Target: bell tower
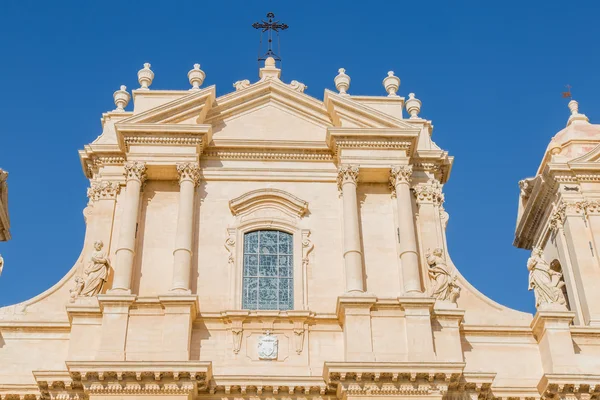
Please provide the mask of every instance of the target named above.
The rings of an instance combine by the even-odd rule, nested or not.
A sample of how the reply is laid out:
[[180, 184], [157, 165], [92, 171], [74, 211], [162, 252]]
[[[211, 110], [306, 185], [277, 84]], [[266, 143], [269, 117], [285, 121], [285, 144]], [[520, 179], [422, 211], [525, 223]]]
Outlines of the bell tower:
[[568, 105], [571, 113], [565, 128], [559, 131], [550, 141], [536, 175], [520, 181], [520, 199], [514, 245], [520, 248], [533, 250], [527, 264], [529, 272], [529, 289], [535, 293], [536, 307], [539, 312], [571, 312], [574, 325], [589, 326], [600, 326], [600, 292], [597, 287], [600, 282], [600, 125], [590, 123], [586, 115], [579, 113], [577, 101], [571, 100]]

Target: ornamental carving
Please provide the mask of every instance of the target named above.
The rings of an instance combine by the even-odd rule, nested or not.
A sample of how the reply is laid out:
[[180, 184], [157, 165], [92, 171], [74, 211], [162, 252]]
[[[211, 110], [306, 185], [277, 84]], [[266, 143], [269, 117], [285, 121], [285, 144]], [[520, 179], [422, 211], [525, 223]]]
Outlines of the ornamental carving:
[[553, 210], [550, 216], [549, 220], [550, 230], [555, 230], [563, 227], [566, 216], [566, 203], [561, 203]]
[[189, 163], [180, 163], [176, 166], [179, 178], [179, 184], [186, 180], [191, 180], [196, 187], [200, 179], [200, 169], [199, 164], [195, 162]]
[[108, 181], [100, 181], [94, 180], [90, 182], [90, 188], [88, 188], [87, 193], [90, 202], [95, 202], [102, 199], [115, 199], [120, 192], [120, 185], [118, 182]]
[[258, 343], [258, 353], [259, 359], [264, 360], [276, 360], [278, 356], [278, 338], [272, 335], [270, 331], [267, 331], [265, 335], [260, 336]]
[[228, 263], [229, 267], [233, 267], [235, 262], [235, 243], [236, 245], [235, 230], [233, 229], [228, 229], [228, 235], [225, 241], [224, 245], [228, 253]]
[[436, 249], [427, 251], [426, 256], [427, 264], [429, 265], [428, 274], [432, 282], [432, 286], [430, 296], [438, 300], [455, 303], [458, 296], [461, 290], [457, 283], [457, 276], [451, 272], [444, 258], [443, 250], [437, 247]]
[[292, 80], [288, 86], [292, 89], [298, 92], [303, 93], [308, 86], [296, 80]]
[[397, 185], [401, 183], [405, 183], [410, 184], [412, 179], [413, 167], [410, 165], [397, 165], [391, 167], [389, 181], [393, 191]]
[[534, 291], [537, 308], [544, 307], [555, 304], [566, 308], [566, 300], [562, 289], [565, 284], [562, 274], [558, 271], [553, 270], [547, 262], [542, 257], [542, 249], [536, 246], [527, 262], [527, 267], [529, 271], [529, 289]]
[[303, 256], [302, 261], [303, 266], [306, 270], [309, 264], [309, 254], [313, 251], [314, 247], [314, 243], [310, 240], [310, 231], [305, 231], [307, 232], [303, 232], [302, 245], [302, 252]]
[[438, 206], [442, 206], [444, 199], [444, 195], [442, 192], [442, 186], [438, 181], [434, 179], [430, 179], [427, 183], [421, 183], [415, 186], [414, 189], [415, 197], [416, 195], [417, 204], [428, 203], [432, 203]]
[[104, 245], [102, 241], [100, 239], [94, 243], [94, 251], [91, 256], [88, 266], [84, 269], [84, 277], [75, 277], [75, 287], [69, 291], [72, 303], [78, 296], [87, 297], [93, 297], [101, 293], [104, 285], [107, 280], [109, 267], [109, 260], [106, 252], [102, 250]]
[[342, 186], [346, 183], [352, 183], [356, 185], [358, 183], [359, 167], [355, 165], [349, 165], [341, 165], [338, 170], [338, 174], [337, 179], [338, 188], [341, 192]]
[[233, 86], [237, 92], [238, 91], [248, 88], [250, 85], [250, 81], [246, 79], [244, 80], [236, 81], [233, 85]]
[[135, 162], [128, 162], [124, 165], [125, 173], [127, 180], [136, 179], [143, 183], [146, 178], [146, 163], [134, 161]]

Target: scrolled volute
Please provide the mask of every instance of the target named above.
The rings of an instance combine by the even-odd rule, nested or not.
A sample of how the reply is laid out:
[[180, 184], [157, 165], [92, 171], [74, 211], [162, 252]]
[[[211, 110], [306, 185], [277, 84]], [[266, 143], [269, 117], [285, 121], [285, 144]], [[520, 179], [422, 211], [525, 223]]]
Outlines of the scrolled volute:
[[138, 180], [143, 183], [146, 179], [146, 163], [144, 162], [132, 161], [134, 162], [128, 162], [124, 164], [125, 174], [127, 180], [134, 179]]
[[350, 182], [356, 184], [358, 183], [359, 167], [356, 165], [352, 165], [344, 164], [339, 167], [338, 172], [337, 180], [338, 188], [341, 192], [343, 184]]
[[180, 183], [186, 180], [191, 180], [196, 186], [200, 179], [200, 168], [198, 162], [190, 162], [188, 163], [180, 163], [176, 166], [179, 177], [179, 183]]

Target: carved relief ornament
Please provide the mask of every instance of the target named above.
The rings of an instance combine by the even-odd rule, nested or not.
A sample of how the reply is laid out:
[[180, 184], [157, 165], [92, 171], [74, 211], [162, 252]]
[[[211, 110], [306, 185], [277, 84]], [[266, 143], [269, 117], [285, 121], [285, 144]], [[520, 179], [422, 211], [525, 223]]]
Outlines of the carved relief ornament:
[[579, 201], [561, 201], [553, 210], [549, 217], [549, 226], [552, 231], [561, 228], [563, 226], [567, 216], [569, 215], [586, 217], [590, 215], [596, 215], [600, 214], [600, 201], [594, 200], [589, 201], [587, 200], [583, 200]]
[[128, 162], [124, 165], [125, 173], [127, 180], [134, 179], [139, 180], [142, 184], [146, 179], [146, 162], [139, 162], [135, 161], [133, 162]]
[[176, 166], [179, 178], [179, 184], [186, 180], [191, 180], [195, 187], [199, 183], [200, 177], [200, 168], [198, 162], [192, 162], [188, 163], [180, 163]]
[[352, 165], [344, 164], [339, 167], [338, 172], [337, 180], [338, 188], [341, 192], [342, 186], [346, 183], [352, 183], [356, 185], [358, 183], [359, 167], [356, 165]]
[[93, 180], [90, 182], [90, 186], [87, 190], [87, 195], [90, 202], [95, 202], [102, 199], [115, 199], [120, 192], [120, 185], [118, 182], [110, 181], [103, 181]]
[[303, 231], [302, 246], [302, 252], [303, 256], [302, 259], [302, 263], [305, 269], [308, 266], [309, 262], [309, 255], [312, 251], [314, 248], [314, 243], [311, 241], [310, 236], [310, 231], [305, 231], [304, 233]]
[[394, 190], [397, 185], [401, 183], [405, 183], [410, 184], [412, 179], [413, 168], [412, 165], [396, 165], [391, 167], [390, 174], [390, 179], [389, 177], [390, 184]]
[[414, 189], [415, 197], [416, 195], [417, 204], [429, 203], [433, 203], [434, 205], [441, 206], [444, 201], [444, 195], [442, 192], [442, 186], [438, 181], [434, 179], [430, 179], [427, 183], [422, 183], [415, 185]]

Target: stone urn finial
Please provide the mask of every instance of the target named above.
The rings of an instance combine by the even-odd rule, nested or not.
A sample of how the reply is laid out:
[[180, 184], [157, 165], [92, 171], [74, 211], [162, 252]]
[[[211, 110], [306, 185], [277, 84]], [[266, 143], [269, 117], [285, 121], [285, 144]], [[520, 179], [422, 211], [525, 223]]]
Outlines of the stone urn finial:
[[398, 97], [397, 92], [399, 88], [400, 84], [400, 80], [398, 77], [394, 76], [394, 72], [393, 71], [389, 71], [387, 76], [382, 82], [384, 87], [388, 94], [388, 97]]
[[145, 90], [149, 90], [149, 86], [151, 85], [154, 78], [154, 74], [152, 70], [150, 69], [151, 65], [150, 63], [144, 63], [144, 67], [140, 70], [138, 72], [138, 81], [140, 84], [140, 89]]
[[125, 85], [121, 85], [119, 90], [115, 91], [113, 95], [114, 101], [114, 102], [117, 107], [114, 111], [117, 112], [124, 112], [125, 107], [127, 106], [130, 100], [130, 96], [126, 89], [127, 89]]
[[199, 90], [199, 89], [203, 82], [206, 76], [206, 74], [200, 68], [200, 64], [195, 63], [193, 69], [188, 72], [188, 77], [189, 81], [192, 86], [192, 90]]
[[339, 91], [340, 95], [347, 95], [347, 90], [349, 89], [351, 80], [349, 76], [345, 73], [345, 69], [341, 67], [338, 71], [339, 73], [334, 79], [335, 85], [337, 90]]
[[409, 93], [409, 98], [406, 102], [406, 108], [409, 114], [411, 119], [415, 119], [419, 118], [418, 114], [419, 114], [421, 107], [421, 101], [415, 98], [415, 94], [413, 93]]
[[583, 114], [579, 113], [578, 104], [579, 103], [575, 100], [571, 100], [568, 104], [571, 114], [568, 120], [567, 125], [568, 127], [571, 123], [575, 122], [580, 123], [587, 123], [590, 121], [589, 120], [585, 114]]
[[568, 106], [571, 112], [571, 115], [575, 115], [578, 114], [578, 102], [575, 100], [571, 100], [568, 104]]

